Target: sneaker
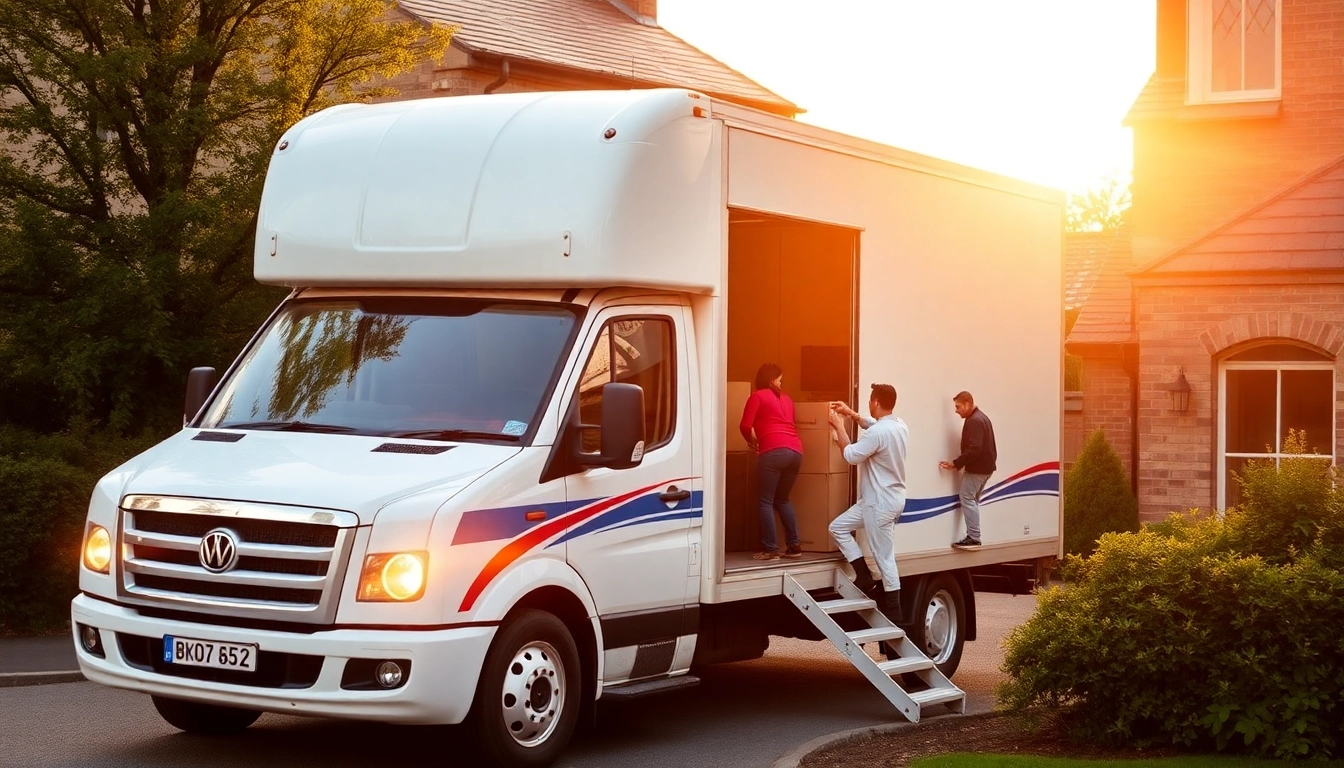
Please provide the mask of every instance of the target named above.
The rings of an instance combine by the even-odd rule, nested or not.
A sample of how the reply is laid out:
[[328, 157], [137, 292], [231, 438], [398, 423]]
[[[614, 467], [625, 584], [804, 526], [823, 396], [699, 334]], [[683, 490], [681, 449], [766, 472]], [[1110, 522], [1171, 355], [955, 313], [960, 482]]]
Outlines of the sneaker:
[[780, 559], [780, 555], [778, 551], [762, 551], [753, 555], [753, 560], [764, 561], [768, 561]]
[[900, 590], [890, 591], [891, 592], [883, 591], [880, 611], [894, 624], [900, 625], [903, 620], [903, 614], [900, 599]]
[[972, 549], [981, 546], [981, 542], [968, 536], [950, 545], [954, 548], [963, 549]]
[[789, 546], [781, 556], [784, 558], [793, 559], [801, 558], [803, 553], [800, 546]]

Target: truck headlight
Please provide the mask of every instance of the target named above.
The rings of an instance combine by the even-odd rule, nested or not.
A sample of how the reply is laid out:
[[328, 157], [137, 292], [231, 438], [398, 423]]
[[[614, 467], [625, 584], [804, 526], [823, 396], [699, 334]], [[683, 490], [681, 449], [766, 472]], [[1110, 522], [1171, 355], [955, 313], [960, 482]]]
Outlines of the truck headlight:
[[400, 552], [368, 555], [365, 560], [359, 586], [357, 600], [361, 601], [402, 602], [417, 600], [423, 593], [426, 582], [428, 552]]
[[89, 570], [105, 574], [109, 572], [109, 566], [112, 556], [112, 547], [111, 538], [108, 532], [104, 527], [91, 524], [87, 532], [83, 554], [83, 563]]

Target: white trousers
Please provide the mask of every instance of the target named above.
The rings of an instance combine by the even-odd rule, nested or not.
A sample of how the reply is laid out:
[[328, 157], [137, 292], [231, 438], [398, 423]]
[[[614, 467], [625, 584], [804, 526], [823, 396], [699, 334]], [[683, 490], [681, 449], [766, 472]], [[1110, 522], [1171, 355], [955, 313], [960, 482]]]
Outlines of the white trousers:
[[834, 519], [828, 527], [846, 561], [851, 562], [864, 556], [852, 533], [859, 528], [863, 528], [868, 548], [873, 554], [880, 572], [884, 590], [889, 592], [901, 589], [895, 556], [894, 527], [903, 512], [905, 500], [902, 496], [898, 509], [879, 511], [861, 501]]

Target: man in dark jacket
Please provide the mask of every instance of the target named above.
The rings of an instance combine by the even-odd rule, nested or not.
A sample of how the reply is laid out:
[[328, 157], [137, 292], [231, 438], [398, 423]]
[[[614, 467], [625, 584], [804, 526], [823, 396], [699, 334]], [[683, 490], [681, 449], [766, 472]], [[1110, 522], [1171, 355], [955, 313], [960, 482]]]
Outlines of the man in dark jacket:
[[953, 397], [955, 411], [964, 421], [960, 445], [960, 454], [955, 460], [939, 462], [942, 469], [957, 469], [962, 471], [959, 498], [966, 526], [966, 536], [951, 545], [959, 549], [972, 549], [981, 546], [980, 516], [979, 503], [981, 493], [991, 474], [996, 470], [997, 450], [993, 428], [989, 418], [975, 406], [972, 394], [963, 390]]

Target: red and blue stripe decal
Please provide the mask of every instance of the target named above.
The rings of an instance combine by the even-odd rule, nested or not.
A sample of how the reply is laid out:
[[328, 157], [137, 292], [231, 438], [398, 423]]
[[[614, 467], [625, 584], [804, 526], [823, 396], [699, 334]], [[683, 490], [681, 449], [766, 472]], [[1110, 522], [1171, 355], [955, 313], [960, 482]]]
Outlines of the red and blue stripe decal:
[[[638, 525], [682, 519], [697, 519], [703, 517], [703, 493], [697, 490], [691, 497], [670, 508], [657, 495], [668, 485], [688, 478], [665, 481], [611, 497], [466, 511], [454, 535], [453, 546], [509, 539], [508, 543], [490, 559], [469, 587], [459, 607], [460, 612], [469, 611], [486, 586], [506, 568], [537, 547], [550, 547], [578, 537]], [[981, 507], [1010, 499], [1031, 496], [1058, 496], [1060, 491], [1059, 462], [1048, 462], [1033, 466], [986, 487], [981, 496]], [[949, 513], [959, 507], [958, 495], [909, 500], [898, 524], [915, 523]], [[527, 520], [527, 513], [546, 512], [545, 520]]]
[[[539, 545], [552, 546], [580, 535], [636, 525], [678, 519], [699, 518], [703, 515], [702, 492], [696, 492], [671, 508], [657, 496], [668, 485], [688, 478], [664, 481], [616, 496], [580, 501], [470, 511], [465, 513], [454, 536], [453, 545], [514, 538], [492, 557], [467, 590], [459, 607], [459, 613], [469, 610], [488, 584], [506, 568]], [[549, 519], [555, 513], [556, 518], [540, 521], [528, 521], [526, 513], [545, 510]]]
[[[1031, 496], [1058, 496], [1060, 491], [1059, 462], [1046, 462], [1025, 469], [1004, 480], [989, 485], [982, 491], [980, 504], [982, 508], [994, 503], [1010, 499]], [[923, 499], [908, 499], [905, 509], [897, 524], [915, 523], [951, 512], [960, 506], [959, 497], [954, 495]]]

